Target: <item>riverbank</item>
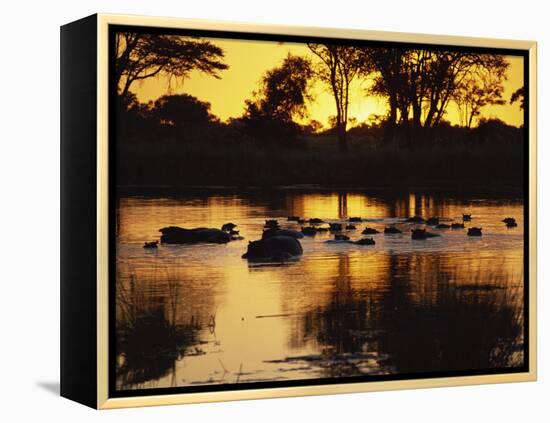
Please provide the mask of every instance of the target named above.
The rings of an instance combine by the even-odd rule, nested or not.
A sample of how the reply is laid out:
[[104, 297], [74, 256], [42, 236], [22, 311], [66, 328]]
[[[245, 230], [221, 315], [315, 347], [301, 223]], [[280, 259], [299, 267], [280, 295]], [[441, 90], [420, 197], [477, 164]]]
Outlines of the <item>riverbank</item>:
[[456, 146], [421, 148], [412, 151], [399, 149], [352, 149], [348, 152], [342, 153], [325, 149], [272, 149], [253, 145], [201, 144], [195, 143], [185, 144], [167, 143], [160, 146], [153, 144], [122, 145], [117, 152], [116, 184], [120, 186], [181, 188], [193, 186], [202, 186], [273, 189], [278, 187], [299, 186], [333, 190], [344, 189], [392, 189], [396, 190], [418, 188], [449, 190], [476, 189], [519, 192], [524, 188], [524, 154], [522, 145], [505, 144], [496, 149], [492, 146]]

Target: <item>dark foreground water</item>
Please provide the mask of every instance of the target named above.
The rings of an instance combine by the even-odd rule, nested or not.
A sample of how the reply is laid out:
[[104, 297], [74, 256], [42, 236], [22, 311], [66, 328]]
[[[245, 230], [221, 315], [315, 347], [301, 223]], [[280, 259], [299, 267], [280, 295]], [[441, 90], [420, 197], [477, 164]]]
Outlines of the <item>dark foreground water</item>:
[[[117, 206], [117, 389], [128, 389], [277, 380], [497, 368], [523, 365], [523, 200], [488, 196], [370, 195], [350, 193], [308, 193], [287, 191], [271, 193], [189, 195], [174, 197], [120, 197]], [[345, 232], [353, 239], [362, 238], [361, 231], [366, 225], [380, 230], [391, 223], [404, 230], [403, 235], [374, 235], [376, 246], [326, 243], [332, 237], [329, 233], [301, 240], [304, 252], [300, 259], [284, 263], [249, 263], [241, 258], [249, 241], [260, 238], [265, 219], [278, 219], [283, 227], [300, 228], [285, 218], [290, 215], [317, 217], [333, 223], [354, 215], [364, 218], [355, 231]], [[218, 227], [227, 222], [236, 223], [244, 239], [223, 245], [159, 246], [158, 250], [145, 250], [142, 243], [160, 238], [159, 228], [171, 225], [186, 227]], [[440, 216], [443, 222], [462, 221], [462, 213], [471, 213], [474, 219], [465, 225], [483, 227], [482, 238], [467, 237], [466, 230], [431, 230], [442, 236], [422, 241], [411, 240], [410, 229], [416, 226], [403, 222], [409, 215]], [[509, 230], [500, 220], [507, 216], [515, 217], [519, 226]]]

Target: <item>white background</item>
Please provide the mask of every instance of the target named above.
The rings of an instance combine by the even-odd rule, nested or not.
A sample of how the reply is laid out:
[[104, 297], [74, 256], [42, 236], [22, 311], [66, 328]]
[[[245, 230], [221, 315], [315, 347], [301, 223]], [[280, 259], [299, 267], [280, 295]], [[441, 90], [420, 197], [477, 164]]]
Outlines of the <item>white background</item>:
[[[406, 421], [437, 422], [494, 421], [498, 422], [549, 421], [548, 343], [549, 301], [546, 285], [549, 267], [547, 238], [550, 234], [550, 225], [547, 220], [548, 200], [543, 191], [549, 181], [548, 152], [548, 127], [549, 101], [547, 81], [550, 34], [545, 1], [498, 1], [462, 0], [458, 2], [393, 0], [379, 2], [335, 0], [331, 2], [288, 0], [246, 2], [234, 0], [164, 0], [74, 1], [70, 2], [7, 0], [2, 3], [0, 48], [0, 236], [0, 415], [2, 421], [130, 421], [209, 421], [269, 422], [312, 421]], [[539, 187], [539, 382], [529, 383], [391, 392], [149, 408], [97, 412], [58, 397], [59, 367], [59, 25], [96, 12], [123, 13], [297, 25], [319, 26], [537, 40], [539, 44]]]

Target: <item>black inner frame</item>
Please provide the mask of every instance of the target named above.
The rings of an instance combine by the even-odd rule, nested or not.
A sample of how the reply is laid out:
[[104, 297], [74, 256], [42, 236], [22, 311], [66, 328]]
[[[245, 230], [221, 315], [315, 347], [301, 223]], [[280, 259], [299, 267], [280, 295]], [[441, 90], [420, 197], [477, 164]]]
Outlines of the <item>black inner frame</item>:
[[[108, 182], [109, 196], [108, 207], [109, 235], [108, 342], [108, 398], [133, 397], [164, 394], [174, 394], [244, 390], [264, 388], [277, 388], [322, 385], [328, 386], [336, 384], [453, 377], [521, 373], [528, 372], [530, 368], [529, 346], [530, 342], [529, 323], [529, 189], [530, 185], [529, 164], [530, 159], [529, 120], [530, 105], [529, 92], [529, 50], [439, 45], [435, 44], [358, 40], [308, 36], [279, 35], [230, 31], [184, 29], [121, 25], [109, 25], [108, 30], [109, 91], [108, 142]], [[490, 53], [522, 57], [524, 65], [524, 158], [523, 193], [524, 209], [524, 363], [521, 367], [481, 369], [439, 372], [422, 372], [402, 374], [324, 378], [320, 379], [303, 379], [297, 380], [218, 384], [180, 387], [116, 390], [116, 322], [115, 317], [116, 303], [116, 237], [114, 227], [116, 221], [115, 208], [117, 194], [116, 175], [116, 127], [113, 123], [116, 118], [116, 99], [117, 89], [114, 85], [114, 67], [115, 63], [114, 46], [115, 37], [117, 32], [132, 32], [152, 34], [178, 35], [240, 40], [303, 43], [314, 41], [320, 43], [388, 48], [411, 47], [422, 49]]]

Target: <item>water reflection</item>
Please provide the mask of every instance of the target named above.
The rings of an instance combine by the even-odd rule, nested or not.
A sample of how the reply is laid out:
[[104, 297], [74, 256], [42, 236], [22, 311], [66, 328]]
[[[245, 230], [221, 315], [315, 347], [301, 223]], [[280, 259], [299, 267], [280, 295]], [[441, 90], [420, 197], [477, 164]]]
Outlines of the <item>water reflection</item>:
[[[360, 375], [481, 369], [520, 366], [523, 361], [523, 205], [520, 199], [472, 195], [465, 197], [409, 193], [401, 195], [367, 195], [356, 193], [250, 193], [245, 195], [221, 194], [168, 197], [120, 197], [117, 209], [117, 386], [124, 389]], [[381, 229], [389, 223], [404, 229], [404, 235], [375, 235], [376, 247], [326, 244], [329, 233], [301, 240], [305, 254], [298, 260], [280, 265], [250, 265], [240, 258], [249, 240], [259, 239], [266, 218], [278, 219], [282, 226], [295, 229], [299, 226], [285, 218], [292, 215], [323, 218], [328, 221], [343, 221], [354, 215], [368, 220], [347, 234], [355, 240], [365, 225]], [[243, 240], [224, 245], [160, 246], [156, 252], [142, 249], [143, 242], [159, 238], [158, 228], [171, 225], [218, 227], [230, 221], [238, 224]], [[410, 241], [410, 225], [402, 221], [410, 216], [438, 217], [448, 222], [461, 220], [462, 213], [472, 213], [474, 226], [483, 226], [484, 237], [472, 241], [464, 231], [441, 230], [438, 239]], [[514, 215], [519, 227], [509, 230], [500, 220]]]
[[[118, 384], [122, 386], [139, 386], [143, 383], [156, 380], [170, 373], [176, 375], [175, 362], [185, 355], [188, 348], [196, 342], [195, 335], [197, 328], [193, 320], [188, 324], [179, 323], [176, 318], [179, 294], [177, 287], [165, 295], [152, 295], [132, 279], [128, 288], [121, 284], [117, 288], [117, 349], [119, 353], [117, 363], [117, 370]], [[174, 379], [171, 385], [175, 385]]]
[[373, 298], [366, 289], [357, 289], [352, 286], [350, 268], [350, 257], [343, 254], [338, 256], [338, 266], [340, 277], [334, 277], [331, 290], [326, 304], [315, 307], [305, 313], [303, 320], [303, 338], [308, 339], [314, 339], [321, 347], [321, 356], [318, 361], [324, 361], [323, 370], [320, 375], [326, 377], [353, 376], [365, 373], [387, 373], [385, 366], [379, 358], [384, 356], [375, 349], [370, 347], [369, 342], [377, 336], [378, 329], [373, 326]]
[[[423, 298], [415, 302], [410, 301], [410, 296], [398, 291], [412, 281], [401, 281], [401, 284], [392, 284], [392, 288], [379, 304], [378, 316], [379, 324], [383, 334], [379, 339], [379, 350], [384, 352], [390, 357], [389, 361], [397, 373], [407, 373], [512, 367], [521, 365], [523, 360], [522, 346], [521, 306], [514, 294], [514, 289], [500, 286], [502, 280], [488, 280], [470, 285], [465, 290], [451, 284], [443, 277], [434, 278], [433, 284], [437, 284], [435, 299]], [[499, 288], [487, 288], [484, 283], [492, 283]]]

